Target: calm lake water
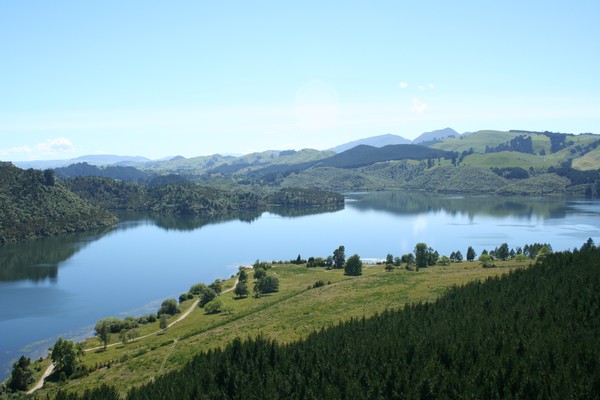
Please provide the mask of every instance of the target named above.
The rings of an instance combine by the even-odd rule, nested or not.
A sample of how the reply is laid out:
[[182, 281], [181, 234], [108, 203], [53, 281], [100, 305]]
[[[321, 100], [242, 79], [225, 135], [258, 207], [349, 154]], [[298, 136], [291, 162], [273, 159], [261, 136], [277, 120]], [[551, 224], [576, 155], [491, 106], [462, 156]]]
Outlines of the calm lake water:
[[459, 249], [464, 256], [469, 245], [479, 254], [483, 249], [492, 249], [505, 242], [514, 247], [536, 242], [550, 243], [555, 251], [579, 247], [591, 236], [597, 243], [600, 237], [600, 201], [580, 199], [478, 197], [449, 197], [420, 194], [371, 193], [348, 195], [345, 208], [337, 210], [299, 210], [279, 209], [261, 213], [243, 213], [216, 218], [170, 218], [133, 214], [119, 214], [123, 222], [108, 232], [66, 235], [0, 247], [0, 381], [9, 375], [12, 362], [22, 354], [35, 358], [42, 356], [59, 336], [76, 339], [91, 335], [96, 320], [109, 316], [139, 315], [155, 312], [164, 298], [177, 297], [195, 283], [231, 277], [241, 265], [251, 264], [256, 260], [289, 260], [297, 257], [328, 256], [340, 245], [345, 245], [347, 256], [357, 253], [363, 257], [383, 258], [389, 253], [399, 255], [412, 251], [416, 242], [425, 242], [444, 256]]

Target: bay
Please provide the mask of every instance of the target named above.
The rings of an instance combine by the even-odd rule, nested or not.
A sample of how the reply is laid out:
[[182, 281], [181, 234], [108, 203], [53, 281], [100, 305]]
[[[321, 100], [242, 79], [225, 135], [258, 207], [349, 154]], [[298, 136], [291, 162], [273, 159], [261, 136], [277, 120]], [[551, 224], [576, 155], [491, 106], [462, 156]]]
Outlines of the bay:
[[9, 375], [12, 362], [23, 354], [33, 358], [43, 356], [59, 336], [77, 340], [91, 335], [96, 321], [107, 316], [140, 315], [155, 312], [164, 298], [176, 298], [193, 284], [233, 276], [240, 265], [248, 265], [257, 260], [286, 260], [330, 255], [340, 244], [345, 246], [347, 256], [357, 253], [365, 258], [384, 258], [389, 253], [398, 256], [412, 251], [416, 243], [423, 241], [443, 255], [459, 250], [465, 255], [468, 246], [473, 246], [478, 254], [484, 249], [490, 250], [505, 242], [512, 248], [536, 242], [550, 243], [555, 251], [579, 247], [590, 237], [597, 241], [600, 234], [600, 201], [585, 199], [478, 196], [443, 196], [420, 193], [381, 192], [348, 194], [344, 209], [275, 209], [264, 212], [237, 213], [214, 218], [166, 217], [128, 213], [118, 214], [122, 222], [112, 230], [85, 234], [72, 234], [15, 244], [0, 246], [0, 381]]

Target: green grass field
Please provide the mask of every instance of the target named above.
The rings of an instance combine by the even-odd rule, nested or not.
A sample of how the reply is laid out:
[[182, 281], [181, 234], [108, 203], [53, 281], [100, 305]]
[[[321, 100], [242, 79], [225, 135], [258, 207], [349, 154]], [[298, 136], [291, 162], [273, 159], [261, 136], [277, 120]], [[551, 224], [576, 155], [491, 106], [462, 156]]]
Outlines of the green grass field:
[[[508, 272], [511, 268], [522, 267], [527, 263], [499, 262], [497, 268], [485, 269], [478, 263], [461, 262], [444, 267], [439, 266], [422, 269], [418, 272], [397, 269], [387, 273], [381, 265], [364, 267], [361, 277], [343, 276], [343, 270], [329, 270], [291, 265], [275, 265], [268, 273], [278, 277], [280, 282], [279, 292], [260, 298], [235, 299], [232, 292], [221, 295], [224, 303], [232, 312], [207, 316], [201, 308], [195, 308], [189, 317], [162, 333], [123, 345], [119, 344], [106, 350], [89, 351], [83, 358], [83, 364], [96, 370], [88, 376], [63, 383], [47, 383], [43, 389], [36, 393], [41, 398], [62, 388], [79, 392], [105, 383], [116, 387], [124, 393], [130, 386], [143, 384], [168, 371], [176, 369], [201, 351], [223, 346], [236, 337], [256, 336], [261, 333], [282, 342], [294, 341], [302, 338], [314, 331], [354, 317], [369, 316], [387, 309], [399, 308], [408, 303], [435, 300], [451, 286]], [[139, 329], [140, 335], [158, 331], [158, 322]], [[87, 349], [101, 345], [95, 337], [84, 342]], [[320, 280], [331, 283], [319, 288], [308, 288]], [[182, 303], [182, 311], [190, 307], [192, 300]], [[224, 289], [233, 284], [234, 278], [224, 284]], [[117, 335], [113, 335], [113, 343], [118, 341]]]

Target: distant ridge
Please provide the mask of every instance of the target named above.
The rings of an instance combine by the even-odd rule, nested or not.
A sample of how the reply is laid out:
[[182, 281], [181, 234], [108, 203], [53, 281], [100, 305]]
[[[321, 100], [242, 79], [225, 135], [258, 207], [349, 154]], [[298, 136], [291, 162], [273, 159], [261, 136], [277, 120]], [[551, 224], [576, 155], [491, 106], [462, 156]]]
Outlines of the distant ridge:
[[406, 144], [410, 144], [411, 141], [403, 137], [398, 135], [388, 134], [383, 135], [375, 136], [357, 140], [336, 146], [330, 149], [331, 150], [337, 153], [341, 153], [348, 150], [360, 145], [367, 145], [380, 148], [389, 145]]
[[461, 135], [450, 127], [439, 130], [435, 130], [430, 132], [426, 132], [422, 134], [412, 141], [416, 144], [425, 142], [429, 142], [445, 138], [452, 137], [458, 137]]
[[98, 155], [85, 155], [76, 158], [64, 160], [46, 160], [14, 162], [14, 165], [24, 169], [32, 168], [37, 169], [43, 169], [65, 167], [70, 165], [84, 162], [91, 165], [95, 165], [99, 166], [121, 164], [144, 163], [152, 160], [145, 157], [139, 156]]

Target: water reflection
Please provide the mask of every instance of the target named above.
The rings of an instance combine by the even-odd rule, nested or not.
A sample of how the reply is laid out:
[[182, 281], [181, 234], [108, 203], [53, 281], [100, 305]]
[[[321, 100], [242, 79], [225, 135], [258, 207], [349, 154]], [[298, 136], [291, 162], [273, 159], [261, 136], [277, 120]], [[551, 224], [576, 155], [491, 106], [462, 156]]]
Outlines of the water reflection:
[[7, 244], [0, 246], [0, 282], [7, 282], [27, 280], [37, 283], [48, 280], [52, 281], [57, 279], [59, 265], [74, 255], [90, 243], [102, 237], [107, 231], [96, 232], [84, 234], [80, 233], [67, 234], [12, 244]]
[[477, 215], [496, 217], [513, 217], [529, 219], [536, 218], [544, 219], [553, 218], [564, 218], [569, 210], [567, 199], [560, 197], [513, 197], [491, 196], [472, 196], [468, 197], [456, 196], [443, 196], [434, 194], [418, 192], [378, 192], [352, 195], [348, 197], [357, 200], [347, 203], [351, 207], [363, 211], [373, 210], [386, 212], [398, 215], [409, 215], [443, 211], [451, 215], [462, 214], [472, 218]]
[[[232, 221], [239, 221], [251, 223], [260, 218], [264, 210], [251, 210], [249, 211], [239, 211], [213, 216], [202, 217], [196, 216], [168, 216], [136, 212], [119, 211], [115, 213], [121, 221], [116, 228], [90, 233], [67, 234], [13, 244], [0, 245], [0, 282], [30, 281], [36, 283], [47, 281], [51, 283], [58, 279], [59, 266], [72, 257], [90, 243], [111, 234], [127, 230], [136, 229], [142, 226], [156, 226], [167, 231], [192, 231], [208, 225], [219, 224]], [[266, 211], [284, 217], [297, 217], [339, 211], [343, 206], [338, 207], [310, 208], [293, 208], [277, 207]]]

